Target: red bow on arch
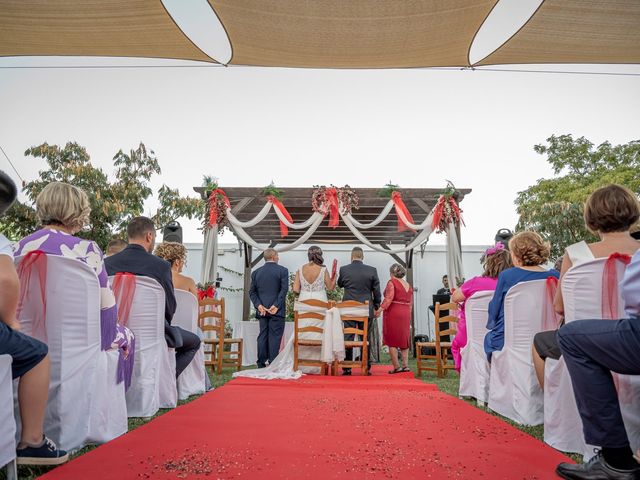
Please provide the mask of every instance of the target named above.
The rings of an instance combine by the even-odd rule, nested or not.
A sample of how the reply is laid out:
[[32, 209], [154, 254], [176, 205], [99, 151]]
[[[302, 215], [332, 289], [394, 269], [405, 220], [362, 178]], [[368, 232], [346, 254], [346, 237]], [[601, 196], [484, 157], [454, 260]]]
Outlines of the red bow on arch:
[[339, 202], [336, 188], [332, 187], [326, 189], [326, 196], [329, 206], [329, 216], [330, 214], [329, 225], [330, 227], [334, 228], [338, 227], [339, 223]]
[[415, 223], [412, 216], [403, 200], [400, 192], [394, 191], [392, 194], [391, 198], [394, 204], [396, 212], [398, 223], [398, 232], [409, 230], [415, 231], [410, 227], [408, 226], [402, 218], [399, 212], [401, 212], [409, 223]]
[[214, 298], [215, 294], [215, 289], [211, 285], [204, 289], [199, 289], [198, 292], [198, 300], [202, 300], [206, 298]]
[[[288, 221], [288, 222], [293, 223], [293, 220], [290, 214], [287, 210], [283, 203], [274, 196], [270, 195], [267, 198], [270, 203], [272, 203], [275, 208], [277, 208]], [[288, 228], [286, 224], [280, 221], [280, 225], [281, 237], [285, 238], [288, 234]]]

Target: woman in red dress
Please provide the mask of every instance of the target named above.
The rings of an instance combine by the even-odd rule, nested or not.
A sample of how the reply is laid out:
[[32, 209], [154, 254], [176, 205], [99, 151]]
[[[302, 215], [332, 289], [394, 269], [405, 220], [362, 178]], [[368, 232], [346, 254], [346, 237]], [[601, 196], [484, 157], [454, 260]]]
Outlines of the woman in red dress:
[[[410, 328], [413, 297], [413, 287], [403, 278], [406, 274], [406, 269], [396, 263], [390, 267], [391, 277], [384, 291], [384, 300], [379, 308], [375, 313], [377, 318], [384, 311], [383, 324], [383, 344], [389, 346], [390, 356], [394, 369], [388, 373], [392, 374], [411, 371], [408, 367], [408, 354], [410, 346]], [[401, 351], [402, 367], [399, 366], [398, 349]]]

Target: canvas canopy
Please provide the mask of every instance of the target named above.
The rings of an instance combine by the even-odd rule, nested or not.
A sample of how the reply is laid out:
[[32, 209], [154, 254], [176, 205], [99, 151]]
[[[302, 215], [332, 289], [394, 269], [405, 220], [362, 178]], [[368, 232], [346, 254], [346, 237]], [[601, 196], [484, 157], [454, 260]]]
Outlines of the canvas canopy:
[[[381, 68], [469, 66], [469, 50], [479, 29], [497, 4], [497, 0], [207, 0], [228, 35], [233, 54], [229, 63], [233, 65], [326, 68]], [[160, 0], [0, 0], [0, 56], [109, 56], [167, 58], [215, 62], [186, 36]], [[545, 0], [534, 14], [515, 35], [477, 65], [543, 63], [640, 63], [640, 2], [636, 0]]]

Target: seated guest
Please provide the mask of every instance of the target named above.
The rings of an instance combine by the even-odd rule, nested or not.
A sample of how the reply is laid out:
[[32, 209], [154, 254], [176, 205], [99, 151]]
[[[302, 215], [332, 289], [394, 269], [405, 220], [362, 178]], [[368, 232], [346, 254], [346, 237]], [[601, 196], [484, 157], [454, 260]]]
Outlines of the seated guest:
[[120, 252], [127, 246], [127, 242], [123, 240], [118, 238], [114, 238], [108, 243], [105, 257], [108, 257]]
[[[614, 253], [619, 253], [631, 256], [640, 248], [640, 244], [630, 235], [630, 230], [637, 222], [640, 217], [640, 207], [637, 199], [631, 191], [619, 185], [610, 185], [598, 189], [591, 194], [585, 203], [584, 218], [586, 227], [592, 232], [600, 237], [600, 241], [589, 244], [582, 241], [567, 247], [566, 252], [563, 256], [560, 279], [560, 284], [565, 273], [573, 266], [599, 258], [607, 258]], [[561, 354], [556, 335], [556, 330], [537, 333], [534, 339], [532, 353], [537, 376], [540, 386], [544, 385], [544, 366], [546, 358], [559, 359]], [[558, 314], [564, 315], [564, 303], [561, 289], [559, 284], [554, 303], [554, 308]]]
[[437, 290], [437, 295], [450, 295], [451, 293], [448, 279], [448, 275], [443, 275], [442, 280], [443, 287]]
[[155, 248], [155, 255], [169, 262], [171, 266], [172, 279], [174, 288], [180, 290], [188, 291], [197, 297], [198, 293], [197, 287], [195, 281], [191, 278], [181, 274], [182, 270], [186, 266], [187, 250], [181, 243], [173, 242], [163, 242]]
[[[413, 300], [413, 288], [404, 278], [407, 270], [398, 263], [394, 263], [390, 268], [391, 277], [384, 291], [384, 298], [378, 310], [373, 314], [378, 318], [383, 311], [383, 344], [388, 346], [391, 359], [394, 369], [388, 373], [409, 372], [408, 361], [408, 354], [411, 344], [410, 331]], [[398, 349], [400, 349], [402, 357], [402, 368], [399, 364]]]
[[451, 346], [451, 350], [456, 370], [460, 372], [461, 358], [460, 350], [467, 344], [467, 336], [465, 306], [465, 300], [469, 298], [475, 293], [481, 291], [495, 291], [499, 274], [503, 271], [512, 266], [510, 254], [502, 242], [498, 242], [495, 246], [487, 249], [481, 260], [484, 270], [481, 276], [474, 277], [462, 284], [460, 288], [456, 290], [452, 296], [452, 301], [460, 304], [458, 325], [456, 334]]
[[122, 358], [125, 363], [124, 369], [119, 368], [119, 372], [127, 372], [127, 378], [122, 378], [128, 387], [132, 370], [132, 353], [134, 346], [134, 336], [128, 328], [118, 324], [117, 308], [114, 295], [110, 287], [101, 249], [95, 242], [74, 236], [89, 222], [90, 206], [88, 197], [84, 191], [67, 183], [52, 182], [45, 187], [36, 199], [36, 214], [42, 226], [41, 229], [22, 239], [18, 244], [15, 253], [15, 257], [24, 256], [33, 251], [40, 251], [51, 256], [61, 256], [81, 261], [94, 270], [100, 286], [101, 320], [101, 345], [103, 350], [120, 348]]
[[[0, 355], [10, 355], [12, 359], [12, 379], [19, 379], [18, 388], [18, 403], [22, 427], [20, 440], [18, 444], [16, 456], [18, 464], [56, 465], [66, 462], [68, 458], [67, 452], [58, 449], [54, 442], [47, 438], [43, 432], [44, 419], [48, 396], [50, 364], [47, 345], [19, 332], [20, 326], [16, 316], [19, 299], [19, 281], [14, 265], [11, 245], [4, 235], [0, 234]], [[14, 183], [4, 172], [0, 171], [0, 217], [7, 210], [16, 198], [17, 190]], [[13, 408], [4, 404], [2, 408]]]
[[550, 253], [550, 247], [536, 232], [526, 231], [518, 234], [511, 238], [509, 245], [513, 267], [505, 270], [499, 274], [494, 296], [489, 304], [487, 328], [489, 332], [485, 335], [484, 347], [488, 360], [491, 361], [492, 352], [502, 350], [504, 343], [504, 299], [510, 288], [522, 282], [545, 279], [550, 276], [558, 276], [557, 272], [546, 270], [542, 265], [548, 261]]
[[176, 308], [176, 303], [170, 263], [151, 254], [155, 244], [156, 232], [154, 222], [150, 219], [142, 216], [133, 218], [127, 227], [128, 245], [123, 251], [106, 259], [106, 266], [109, 275], [126, 272], [155, 279], [162, 287], [165, 293], [165, 338], [168, 346], [176, 350], [176, 377], [188, 366], [200, 347], [200, 339], [194, 334], [171, 324]]
[[620, 287], [625, 309], [626, 318], [619, 320], [579, 320], [573, 321], [560, 328], [557, 335], [562, 354], [571, 378], [576, 402], [583, 426], [584, 437], [587, 444], [600, 446], [601, 450], [588, 463], [579, 465], [564, 463], [558, 465], [556, 473], [564, 479], [620, 479], [631, 480], [640, 478], [640, 465], [633, 456], [621, 413], [616, 386], [611, 372], [629, 375], [640, 375], [640, 251], [637, 251], [627, 268]]

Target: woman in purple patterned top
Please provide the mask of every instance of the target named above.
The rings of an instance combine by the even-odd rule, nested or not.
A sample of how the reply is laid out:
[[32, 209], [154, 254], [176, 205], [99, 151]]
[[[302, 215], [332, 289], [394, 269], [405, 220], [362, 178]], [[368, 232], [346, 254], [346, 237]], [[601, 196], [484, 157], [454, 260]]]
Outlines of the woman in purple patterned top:
[[104, 264], [102, 251], [95, 242], [74, 236], [88, 222], [90, 210], [89, 200], [85, 192], [78, 188], [68, 184], [59, 182], [52, 182], [46, 186], [36, 200], [36, 212], [43, 228], [22, 239], [17, 245], [14, 253], [15, 257], [24, 256], [31, 252], [40, 251], [46, 254], [71, 258], [81, 261], [93, 269], [97, 275], [100, 287], [101, 317], [101, 346], [103, 350], [120, 348], [121, 360], [119, 368], [119, 378], [125, 379], [127, 388], [129, 384], [133, 362], [134, 338], [133, 333], [127, 328], [118, 324], [118, 314], [114, 294], [108, 282], [108, 275]]

